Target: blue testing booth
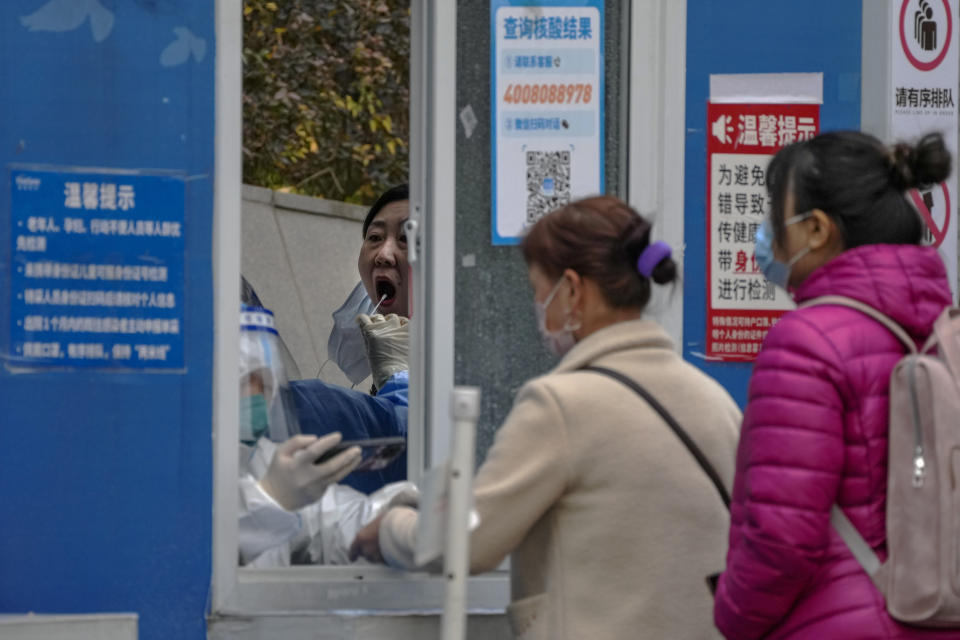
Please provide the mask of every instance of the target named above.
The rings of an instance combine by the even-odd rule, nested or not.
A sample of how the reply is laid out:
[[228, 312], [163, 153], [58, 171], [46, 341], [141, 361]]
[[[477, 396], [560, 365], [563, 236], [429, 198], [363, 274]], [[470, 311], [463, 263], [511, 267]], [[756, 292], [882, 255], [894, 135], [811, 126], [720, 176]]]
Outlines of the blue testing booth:
[[[214, 280], [212, 267], [215, 148], [215, 1], [209, 0], [10, 0], [0, 3], [0, 358], [0, 484], [4, 513], [0, 530], [0, 614], [133, 612], [139, 615], [139, 637], [146, 640], [206, 638], [212, 559]], [[750, 365], [707, 363], [698, 358], [704, 339], [704, 270], [706, 106], [710, 73], [824, 72], [823, 129], [859, 127], [861, 2], [770, 3], [759, 0], [687, 0], [685, 184], [684, 353], [743, 401]]]
[[0, 433], [0, 483], [5, 513], [0, 531], [0, 613], [63, 613], [136, 612], [139, 616], [139, 638], [203, 638], [211, 562], [213, 282], [211, 269], [214, 153], [214, 2], [18, 0], [0, 3], [0, 289], [4, 302], [0, 320]]

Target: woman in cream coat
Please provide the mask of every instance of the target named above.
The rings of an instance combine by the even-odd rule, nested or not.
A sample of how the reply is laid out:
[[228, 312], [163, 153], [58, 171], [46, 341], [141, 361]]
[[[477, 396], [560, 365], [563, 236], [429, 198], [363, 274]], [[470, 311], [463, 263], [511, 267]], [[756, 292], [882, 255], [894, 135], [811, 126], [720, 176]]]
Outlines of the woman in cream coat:
[[[481, 522], [470, 538], [471, 572], [492, 571], [511, 553], [512, 602], [507, 613], [516, 637], [557, 640], [646, 638], [690, 640], [719, 637], [712, 623], [712, 599], [704, 578], [723, 569], [729, 516], [717, 490], [685, 446], [651, 407], [622, 383], [595, 372], [577, 371], [590, 364], [616, 370], [643, 386], [660, 401], [698, 445], [728, 486], [732, 479], [740, 412], [724, 388], [679, 357], [669, 337], [658, 324], [641, 316], [654, 283], [673, 282], [677, 270], [665, 243], [649, 243], [651, 224], [615, 197], [598, 197], [575, 202], [542, 218], [522, 242], [544, 342], [563, 359], [547, 374], [525, 384], [475, 479], [475, 503]], [[417, 510], [398, 506], [360, 532], [351, 552], [398, 567], [412, 569], [417, 523]]]

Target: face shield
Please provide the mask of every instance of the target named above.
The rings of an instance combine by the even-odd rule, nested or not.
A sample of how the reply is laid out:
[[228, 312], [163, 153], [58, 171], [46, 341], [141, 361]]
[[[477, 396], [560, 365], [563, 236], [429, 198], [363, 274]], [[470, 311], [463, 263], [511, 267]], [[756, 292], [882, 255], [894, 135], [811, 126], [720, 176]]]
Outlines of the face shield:
[[273, 314], [268, 309], [242, 305], [240, 315], [240, 353], [239, 373], [240, 395], [240, 439], [243, 443], [251, 445], [264, 435], [275, 442], [283, 442], [300, 432], [292, 396], [289, 389], [288, 367], [285, 356], [285, 348], [275, 328]]

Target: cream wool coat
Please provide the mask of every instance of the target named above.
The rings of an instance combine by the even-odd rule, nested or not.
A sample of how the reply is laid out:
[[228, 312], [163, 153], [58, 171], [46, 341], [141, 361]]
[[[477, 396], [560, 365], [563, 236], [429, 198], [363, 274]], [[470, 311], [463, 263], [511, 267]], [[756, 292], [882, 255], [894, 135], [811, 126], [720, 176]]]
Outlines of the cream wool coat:
[[[740, 412], [724, 388], [677, 355], [667, 334], [655, 323], [636, 319], [601, 329], [578, 343], [551, 372], [524, 385], [475, 479], [476, 506], [482, 522], [470, 537], [471, 572], [492, 571], [511, 552], [512, 603], [507, 612], [516, 637], [527, 639], [572, 640], [634, 639], [691, 640], [720, 637], [712, 622], [713, 602], [704, 577], [724, 569], [729, 517], [717, 491], [680, 440], [648, 404], [620, 382], [593, 372], [573, 371], [589, 364], [621, 371], [642, 385], [668, 409], [705, 453], [729, 487], [733, 477]], [[416, 531], [416, 510], [399, 507], [388, 512], [380, 527], [380, 547], [386, 561], [395, 566], [411, 568]]]

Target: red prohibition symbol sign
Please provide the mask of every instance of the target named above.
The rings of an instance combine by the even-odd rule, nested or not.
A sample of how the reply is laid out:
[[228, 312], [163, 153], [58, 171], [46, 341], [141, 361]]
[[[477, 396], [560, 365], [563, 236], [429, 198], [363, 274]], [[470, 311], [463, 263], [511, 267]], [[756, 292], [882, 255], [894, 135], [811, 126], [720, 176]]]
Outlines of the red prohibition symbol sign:
[[933, 235], [934, 241], [933, 247], [939, 248], [946, 238], [949, 227], [951, 212], [951, 206], [950, 195], [946, 183], [941, 183], [940, 186], [943, 192], [945, 207], [945, 214], [943, 224], [940, 228], [934, 220], [931, 212], [921, 197], [918, 189], [911, 189], [909, 193], [913, 203]]

